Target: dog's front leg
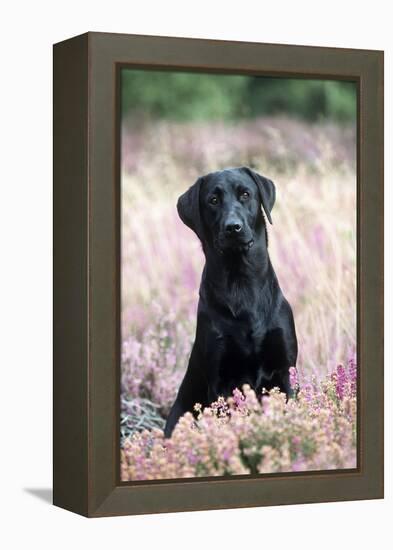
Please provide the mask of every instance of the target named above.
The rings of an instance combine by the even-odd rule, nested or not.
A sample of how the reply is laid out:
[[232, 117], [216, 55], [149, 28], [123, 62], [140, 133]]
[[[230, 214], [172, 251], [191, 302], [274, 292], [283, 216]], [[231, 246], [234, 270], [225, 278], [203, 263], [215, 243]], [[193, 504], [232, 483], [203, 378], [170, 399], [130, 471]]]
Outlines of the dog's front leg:
[[165, 437], [170, 437], [180, 417], [187, 412], [194, 412], [194, 404], [199, 403], [205, 406], [207, 403], [208, 388], [206, 378], [203, 371], [203, 362], [197, 347], [194, 343], [187, 370], [178, 392], [177, 396], [169, 414], [164, 431]]
[[215, 385], [212, 384], [214, 383], [209, 383], [208, 386], [208, 401], [209, 405], [217, 400], [219, 396], [218, 391]]
[[186, 411], [182, 405], [182, 400], [177, 398], [170, 411], [164, 430], [164, 434], [166, 438], [170, 438], [175, 427], [179, 419]]
[[206, 375], [208, 387], [208, 404], [215, 402], [222, 393], [220, 393], [220, 369], [223, 357], [223, 338], [211, 331], [206, 338]]

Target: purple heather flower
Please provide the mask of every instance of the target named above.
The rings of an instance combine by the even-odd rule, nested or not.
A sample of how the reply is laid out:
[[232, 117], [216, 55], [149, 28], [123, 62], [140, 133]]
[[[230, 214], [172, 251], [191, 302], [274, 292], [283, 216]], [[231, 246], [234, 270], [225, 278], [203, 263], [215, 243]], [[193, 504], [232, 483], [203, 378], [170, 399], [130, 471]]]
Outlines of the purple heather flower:
[[346, 387], [348, 381], [347, 379], [347, 375], [344, 367], [341, 364], [337, 366], [336, 371], [335, 384], [336, 382], [336, 392], [338, 397], [342, 400], [344, 396]]
[[297, 369], [293, 366], [289, 368], [289, 372], [290, 384], [292, 389], [297, 389], [299, 385]]

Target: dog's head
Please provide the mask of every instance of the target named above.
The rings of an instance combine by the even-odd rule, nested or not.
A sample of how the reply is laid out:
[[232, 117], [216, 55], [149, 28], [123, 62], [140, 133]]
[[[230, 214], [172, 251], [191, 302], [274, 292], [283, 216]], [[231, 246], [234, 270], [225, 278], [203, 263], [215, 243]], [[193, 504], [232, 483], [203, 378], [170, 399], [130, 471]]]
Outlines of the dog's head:
[[199, 178], [178, 200], [177, 208], [179, 215], [183, 222], [195, 232], [203, 244], [209, 243], [222, 253], [229, 251], [234, 252], [247, 252], [253, 245], [265, 222], [261, 209], [261, 205], [270, 223], [272, 223], [271, 213], [275, 200], [275, 187], [272, 181], [246, 167], [227, 169], [211, 173]]

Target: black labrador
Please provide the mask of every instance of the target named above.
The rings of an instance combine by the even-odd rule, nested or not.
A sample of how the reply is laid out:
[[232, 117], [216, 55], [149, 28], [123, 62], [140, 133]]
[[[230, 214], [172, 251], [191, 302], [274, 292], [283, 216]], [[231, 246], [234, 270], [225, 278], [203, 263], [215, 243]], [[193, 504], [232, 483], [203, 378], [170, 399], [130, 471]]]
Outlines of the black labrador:
[[178, 200], [177, 208], [181, 220], [194, 231], [201, 241], [206, 260], [200, 285], [196, 335], [187, 370], [166, 423], [165, 436], [170, 437], [179, 418], [187, 411], [192, 411], [195, 402], [206, 406], [221, 396], [228, 397], [236, 387], [240, 389], [247, 382], [258, 394], [264, 388], [268, 390], [277, 386], [290, 397], [289, 368], [296, 365], [297, 355], [297, 341], [292, 310], [281, 290], [269, 257], [267, 228], [261, 206], [271, 224], [271, 213], [275, 200], [275, 186], [272, 181], [258, 174], [246, 166], [218, 171], [199, 178]]

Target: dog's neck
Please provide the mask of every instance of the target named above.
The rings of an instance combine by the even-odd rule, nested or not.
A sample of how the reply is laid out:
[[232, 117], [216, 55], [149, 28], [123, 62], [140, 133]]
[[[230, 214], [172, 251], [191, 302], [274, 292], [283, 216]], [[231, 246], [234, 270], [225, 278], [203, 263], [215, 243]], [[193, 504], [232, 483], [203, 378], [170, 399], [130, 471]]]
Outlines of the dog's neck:
[[249, 311], [258, 311], [258, 304], [262, 296], [271, 291], [270, 285], [266, 283], [270, 280], [274, 280], [274, 274], [267, 250], [266, 227], [254, 239], [254, 246], [246, 252], [219, 253], [216, 249], [208, 245], [204, 247], [206, 261], [202, 279], [204, 283], [200, 289], [200, 297], [203, 302], [207, 302], [218, 314], [229, 315], [233, 319], [241, 318], [246, 311], [249, 318]]
[[271, 267], [268, 251], [267, 242], [267, 228], [263, 225], [260, 229], [255, 237], [253, 247], [246, 251], [230, 251], [220, 252], [210, 243], [205, 243], [203, 249], [206, 260], [204, 273], [206, 281], [215, 286], [226, 286], [234, 283], [246, 285], [257, 281], [261, 282], [265, 279], [268, 271]]

